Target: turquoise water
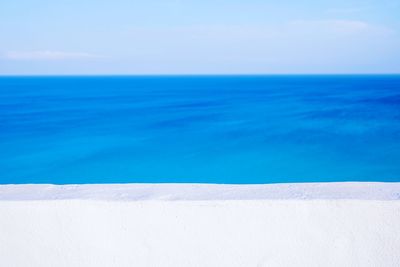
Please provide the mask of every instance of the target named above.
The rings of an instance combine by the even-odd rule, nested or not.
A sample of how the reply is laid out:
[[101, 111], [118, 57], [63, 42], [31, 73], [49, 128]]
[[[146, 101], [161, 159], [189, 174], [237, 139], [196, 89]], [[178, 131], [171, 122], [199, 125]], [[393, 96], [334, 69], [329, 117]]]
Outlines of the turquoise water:
[[312, 182], [341, 181], [400, 181], [400, 76], [204, 76], [120, 77], [0, 77], [0, 183], [100, 183], [123, 182], [188, 182], [233, 183]]

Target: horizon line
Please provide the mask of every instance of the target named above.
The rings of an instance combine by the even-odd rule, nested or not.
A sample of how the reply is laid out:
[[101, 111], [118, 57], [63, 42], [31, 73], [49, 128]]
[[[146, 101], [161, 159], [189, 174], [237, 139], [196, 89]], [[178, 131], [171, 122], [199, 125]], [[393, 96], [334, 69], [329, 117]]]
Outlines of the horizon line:
[[150, 73], [144, 74], [0, 74], [0, 77], [106, 77], [157, 77], [161, 76], [165, 77], [180, 76], [395, 76], [400, 75], [400, 71], [399, 73], [252, 73], [218, 73], [214, 74], [202, 73], [192, 73], [194, 74], [182, 73], [170, 74], [166, 73], [154, 74]]

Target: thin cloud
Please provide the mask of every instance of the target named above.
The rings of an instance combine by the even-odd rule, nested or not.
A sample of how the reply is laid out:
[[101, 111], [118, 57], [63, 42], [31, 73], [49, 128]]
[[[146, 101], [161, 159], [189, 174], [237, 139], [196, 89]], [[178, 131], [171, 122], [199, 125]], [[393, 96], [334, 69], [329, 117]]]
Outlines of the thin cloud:
[[386, 27], [375, 25], [370, 24], [364, 21], [352, 20], [296, 20], [289, 23], [289, 28], [296, 29], [300, 31], [311, 31], [315, 33], [320, 32], [329, 32], [337, 34], [349, 34], [353, 35], [356, 34], [381, 35], [387, 35], [395, 33], [392, 29]]
[[365, 12], [372, 10], [375, 7], [371, 6], [360, 6], [356, 7], [351, 7], [335, 8], [331, 8], [327, 10], [328, 13], [341, 14], [349, 14]]
[[71, 60], [77, 60], [100, 59], [106, 57], [94, 54], [78, 52], [72, 52], [52, 51], [45, 51], [10, 51], [5, 54], [5, 58], [11, 60], [24, 60], [33, 61], [38, 60], [36, 61], [45, 60], [43, 61], [50, 60], [56, 61]]

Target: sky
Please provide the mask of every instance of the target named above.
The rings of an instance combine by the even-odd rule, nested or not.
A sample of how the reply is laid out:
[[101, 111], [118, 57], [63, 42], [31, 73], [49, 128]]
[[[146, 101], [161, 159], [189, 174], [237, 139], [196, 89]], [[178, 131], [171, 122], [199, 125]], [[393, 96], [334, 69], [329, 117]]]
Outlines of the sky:
[[112, 1], [98, 0], [1, 0], [0, 5], [0, 75], [61, 75], [130, 74], [134, 75], [151, 74], [323, 74], [400, 73], [400, 0], [338, 0], [334, 1], [314, 0], [307, 1], [283, 0], [278, 1], [260, 0], [201, 0], [195, 1], [163, 0], [116, 0]]

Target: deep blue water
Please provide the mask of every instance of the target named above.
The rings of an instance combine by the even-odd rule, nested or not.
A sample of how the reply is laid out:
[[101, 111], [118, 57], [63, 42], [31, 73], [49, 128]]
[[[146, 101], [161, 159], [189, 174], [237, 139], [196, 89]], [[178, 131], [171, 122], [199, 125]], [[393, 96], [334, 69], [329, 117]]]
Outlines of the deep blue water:
[[144, 77], [0, 77], [0, 183], [98, 183], [121, 182], [186, 182], [243, 183], [354, 181], [400, 181], [400, 76], [196, 76]]

